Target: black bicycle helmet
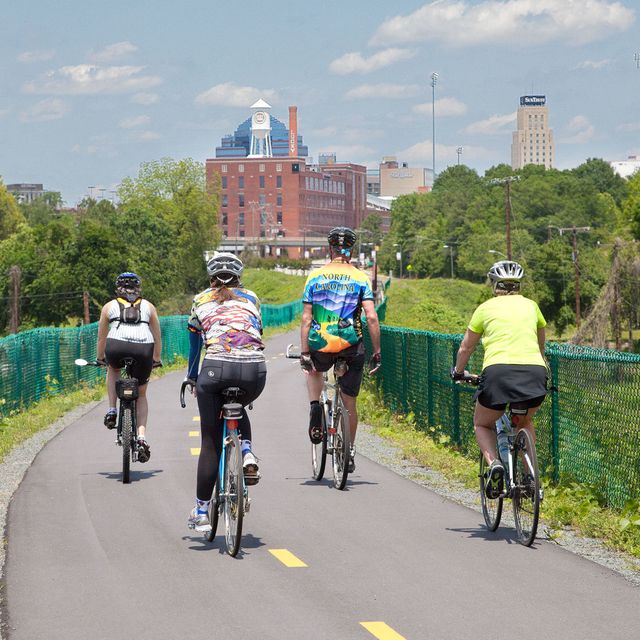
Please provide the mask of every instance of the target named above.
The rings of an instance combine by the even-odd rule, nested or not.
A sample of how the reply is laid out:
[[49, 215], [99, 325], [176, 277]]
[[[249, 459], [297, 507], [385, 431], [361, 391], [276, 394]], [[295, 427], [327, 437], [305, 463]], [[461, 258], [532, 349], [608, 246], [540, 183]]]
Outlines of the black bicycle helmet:
[[215, 278], [223, 284], [227, 284], [233, 281], [234, 278], [239, 280], [243, 271], [243, 264], [240, 258], [233, 253], [219, 252], [207, 261], [207, 273], [211, 279]]
[[117, 296], [126, 299], [131, 302], [134, 302], [140, 296], [141, 290], [141, 280], [139, 276], [132, 272], [124, 272], [117, 277], [115, 283], [115, 291]]
[[356, 233], [349, 227], [340, 226], [332, 229], [329, 233], [327, 238], [330, 246], [341, 250], [346, 249], [350, 249], [355, 245], [357, 238]]

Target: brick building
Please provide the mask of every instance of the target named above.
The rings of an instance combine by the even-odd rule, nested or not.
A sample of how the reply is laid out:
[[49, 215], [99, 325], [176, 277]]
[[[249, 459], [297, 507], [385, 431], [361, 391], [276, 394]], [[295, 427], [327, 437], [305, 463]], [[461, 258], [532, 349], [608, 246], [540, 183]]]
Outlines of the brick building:
[[[327, 233], [333, 226], [344, 225], [357, 228], [366, 215], [366, 167], [352, 163], [310, 164], [298, 152], [302, 138], [297, 133], [297, 112], [295, 107], [290, 107], [288, 137], [290, 141], [288, 156], [247, 155], [243, 157], [217, 157], [206, 161], [207, 185], [215, 185], [219, 179], [221, 191], [220, 214], [224, 249], [239, 252], [245, 249], [259, 249], [261, 253], [275, 255], [286, 249], [291, 258], [325, 251]], [[258, 122], [265, 123], [265, 103], [261, 101]]]

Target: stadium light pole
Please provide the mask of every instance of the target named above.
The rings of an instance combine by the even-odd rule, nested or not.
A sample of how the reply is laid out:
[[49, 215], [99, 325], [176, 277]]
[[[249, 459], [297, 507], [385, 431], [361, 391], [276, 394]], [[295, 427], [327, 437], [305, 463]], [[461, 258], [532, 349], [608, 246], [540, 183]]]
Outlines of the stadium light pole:
[[432, 99], [432, 160], [433, 176], [433, 180], [435, 183], [436, 173], [436, 168], [435, 133], [435, 89], [437, 82], [438, 77], [439, 77], [437, 72], [433, 72], [431, 75]]

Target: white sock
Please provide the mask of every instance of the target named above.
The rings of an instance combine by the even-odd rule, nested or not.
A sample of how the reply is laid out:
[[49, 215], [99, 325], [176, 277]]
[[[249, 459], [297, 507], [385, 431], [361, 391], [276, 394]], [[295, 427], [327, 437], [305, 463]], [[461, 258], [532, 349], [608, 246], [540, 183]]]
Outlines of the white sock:
[[202, 501], [198, 499], [196, 499], [196, 508], [199, 514], [204, 514], [208, 513], [209, 503], [210, 505], [210, 500], [204, 501]]

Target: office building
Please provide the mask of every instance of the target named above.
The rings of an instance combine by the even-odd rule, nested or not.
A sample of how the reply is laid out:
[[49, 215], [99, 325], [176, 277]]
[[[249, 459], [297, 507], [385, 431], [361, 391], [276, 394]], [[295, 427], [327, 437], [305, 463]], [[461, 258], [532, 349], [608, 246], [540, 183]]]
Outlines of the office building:
[[519, 169], [528, 164], [544, 165], [547, 169], [552, 168], [555, 160], [555, 154], [553, 136], [553, 132], [549, 127], [548, 109], [546, 105], [546, 96], [540, 95], [520, 96], [520, 105], [517, 111], [517, 130], [512, 134], [511, 157], [511, 165], [513, 169]]
[[10, 184], [6, 185], [7, 189], [14, 197], [18, 202], [27, 204], [32, 202], [38, 198], [42, 197], [48, 191], [44, 191], [43, 184], [23, 183], [16, 184]]

